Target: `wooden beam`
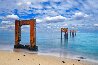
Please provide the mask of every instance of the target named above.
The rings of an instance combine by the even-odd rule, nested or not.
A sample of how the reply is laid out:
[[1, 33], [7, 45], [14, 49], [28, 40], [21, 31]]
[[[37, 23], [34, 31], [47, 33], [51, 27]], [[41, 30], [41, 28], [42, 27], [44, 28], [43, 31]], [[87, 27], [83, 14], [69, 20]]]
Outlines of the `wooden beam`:
[[21, 20], [20, 23], [20, 25], [30, 25], [30, 20]]

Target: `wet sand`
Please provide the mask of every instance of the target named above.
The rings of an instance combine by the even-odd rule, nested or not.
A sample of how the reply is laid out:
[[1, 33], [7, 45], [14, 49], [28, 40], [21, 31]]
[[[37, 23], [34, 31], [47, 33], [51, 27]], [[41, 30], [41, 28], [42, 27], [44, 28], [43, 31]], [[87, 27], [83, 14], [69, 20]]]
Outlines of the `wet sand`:
[[70, 59], [57, 57], [53, 56], [45, 55], [39, 55], [35, 53], [28, 53], [20, 52], [6, 51], [0, 51], [0, 65], [98, 65], [97, 63], [90, 62], [78, 59]]

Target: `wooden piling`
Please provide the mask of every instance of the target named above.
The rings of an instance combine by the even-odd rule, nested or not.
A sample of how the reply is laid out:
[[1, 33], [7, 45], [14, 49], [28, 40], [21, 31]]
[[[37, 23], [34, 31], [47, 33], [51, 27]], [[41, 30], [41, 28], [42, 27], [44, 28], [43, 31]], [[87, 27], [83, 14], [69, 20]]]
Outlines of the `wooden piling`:
[[61, 41], [62, 39], [62, 28], [61, 30]]
[[17, 20], [15, 20], [15, 45], [18, 45], [19, 43], [19, 21]]

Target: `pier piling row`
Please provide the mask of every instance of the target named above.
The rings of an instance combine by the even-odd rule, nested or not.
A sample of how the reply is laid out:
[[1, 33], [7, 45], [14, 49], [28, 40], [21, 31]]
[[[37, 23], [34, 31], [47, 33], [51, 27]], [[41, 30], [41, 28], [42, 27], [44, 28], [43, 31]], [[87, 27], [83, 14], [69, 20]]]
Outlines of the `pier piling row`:
[[76, 30], [70, 30], [70, 38], [72, 35], [72, 37], [76, 36]]
[[[65, 33], [64, 36], [65, 39], [68, 39], [68, 28], [61, 28], [61, 40], [62, 38], [62, 33], [64, 32]], [[70, 30], [70, 37], [72, 37], [76, 36], [76, 30]]]
[[62, 38], [62, 33], [64, 32], [65, 33], [64, 36], [67, 40], [68, 38], [68, 28], [61, 28], [61, 40]]

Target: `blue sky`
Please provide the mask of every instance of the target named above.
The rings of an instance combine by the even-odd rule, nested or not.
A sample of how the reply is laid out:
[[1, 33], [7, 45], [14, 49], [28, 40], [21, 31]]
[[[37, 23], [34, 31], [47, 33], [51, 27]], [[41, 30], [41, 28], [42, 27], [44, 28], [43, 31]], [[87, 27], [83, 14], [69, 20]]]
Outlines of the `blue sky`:
[[[59, 31], [61, 27], [67, 27], [72, 29], [73, 28], [80, 30], [91, 30], [89, 31], [94, 30], [98, 30], [98, 17], [97, 19], [98, 15], [98, 0], [0, 0], [0, 30], [14, 31], [14, 25], [15, 27], [14, 23], [16, 19], [21, 19], [19, 20], [26, 19], [31, 19], [35, 18], [37, 23], [37, 28], [40, 32], [42, 30], [51, 31]], [[26, 28], [27, 30], [29, 26], [23, 26], [22, 29], [24, 32]]]

